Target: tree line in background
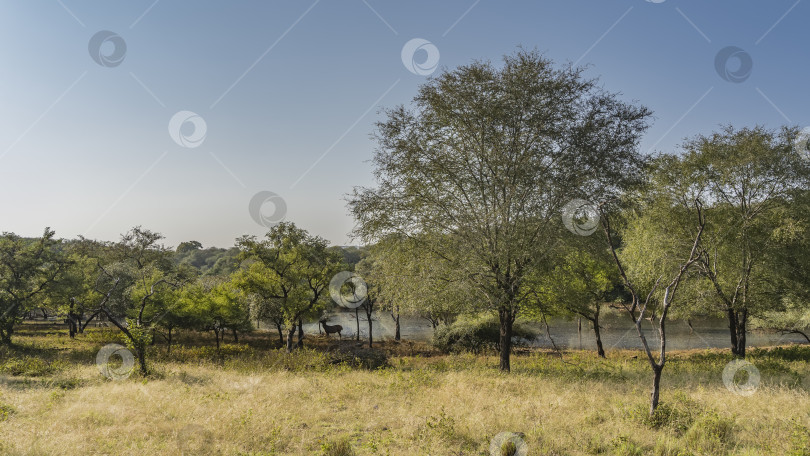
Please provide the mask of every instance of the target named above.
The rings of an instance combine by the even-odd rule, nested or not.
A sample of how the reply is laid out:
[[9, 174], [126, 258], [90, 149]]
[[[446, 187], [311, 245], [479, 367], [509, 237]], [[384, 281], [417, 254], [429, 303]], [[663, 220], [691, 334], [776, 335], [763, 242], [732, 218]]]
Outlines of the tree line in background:
[[[599, 356], [606, 356], [600, 337], [600, 318], [608, 307], [622, 311], [635, 324], [653, 375], [651, 414], [658, 404], [660, 378], [666, 361], [666, 324], [669, 318], [722, 317], [728, 320], [731, 352], [740, 358], [746, 355], [746, 334], [754, 327], [801, 334], [809, 341], [810, 299], [808, 295], [810, 199], [808, 151], [797, 128], [727, 128], [686, 140], [679, 154], [644, 155], [636, 150], [652, 114], [646, 107], [623, 102], [572, 66], [558, 66], [536, 53], [522, 50], [505, 57], [502, 66], [480, 61], [445, 72], [423, 84], [410, 109], [402, 106], [388, 110], [376, 129], [375, 188], [357, 188], [347, 202], [358, 224], [353, 234], [367, 245], [361, 248], [335, 247], [289, 222], [278, 224], [262, 237], [242, 236], [231, 249], [205, 249], [196, 241], [184, 242], [172, 251], [161, 245], [162, 235], [136, 226], [118, 241], [60, 240], [47, 228], [41, 238], [27, 239], [6, 232], [0, 239], [0, 342], [10, 344], [15, 326], [33, 309], [65, 317], [72, 337], [96, 318], [105, 318], [121, 331], [145, 373], [148, 348], [156, 336], [165, 338], [169, 349], [175, 329], [213, 331], [218, 346], [225, 336], [254, 330], [253, 322], [269, 322], [288, 352], [303, 344], [303, 322], [318, 319], [334, 307], [328, 286], [337, 273], [350, 269], [365, 281], [363, 306], [355, 310], [359, 334], [359, 311], [365, 313], [371, 347], [373, 315], [384, 315], [395, 323], [398, 341], [400, 315], [417, 315], [430, 321], [434, 328], [451, 325], [459, 316], [494, 315], [498, 321], [500, 368], [508, 372], [517, 319], [545, 321], [548, 316], [580, 317], [591, 323]], [[645, 328], [655, 331], [656, 341], [648, 340]]]

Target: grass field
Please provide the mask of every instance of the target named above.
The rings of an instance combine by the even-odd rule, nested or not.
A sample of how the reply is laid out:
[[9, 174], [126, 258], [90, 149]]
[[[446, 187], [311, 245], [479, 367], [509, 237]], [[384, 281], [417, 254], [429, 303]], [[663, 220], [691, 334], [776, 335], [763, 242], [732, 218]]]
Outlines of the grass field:
[[79, 454], [368, 455], [490, 455], [490, 441], [501, 432], [520, 433], [530, 455], [616, 454], [621, 455], [719, 455], [810, 455], [810, 347], [794, 346], [752, 350], [748, 359], [761, 371], [759, 390], [747, 397], [730, 392], [720, 377], [731, 356], [721, 350], [673, 353], [664, 371], [661, 412], [651, 420], [646, 415], [650, 377], [648, 367], [638, 352], [608, 352], [608, 360], [599, 360], [591, 352], [566, 352], [563, 356], [541, 350], [515, 355], [512, 374], [498, 373], [496, 356], [440, 355], [426, 346], [385, 342], [373, 351], [356, 347], [355, 341], [328, 340], [320, 336], [308, 336], [305, 349], [288, 356], [277, 349], [271, 332], [240, 337], [240, 344], [227, 343], [218, 352], [207, 335], [182, 334], [169, 355], [163, 345], [153, 346], [149, 376], [134, 375], [116, 382], [101, 375], [95, 361], [97, 351], [108, 342], [120, 342], [115, 330], [91, 330], [72, 341], [59, 326], [22, 325], [12, 348], [0, 348], [0, 454], [21, 455]]

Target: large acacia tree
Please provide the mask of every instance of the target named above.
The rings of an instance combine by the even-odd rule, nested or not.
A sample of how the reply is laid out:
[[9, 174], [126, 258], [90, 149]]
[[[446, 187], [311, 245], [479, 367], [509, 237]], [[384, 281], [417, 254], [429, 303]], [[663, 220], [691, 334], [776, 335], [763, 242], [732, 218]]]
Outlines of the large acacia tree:
[[513, 322], [530, 295], [524, 279], [556, 241], [552, 233], [559, 233], [560, 209], [574, 197], [598, 198], [624, 188], [638, 179], [641, 160], [636, 150], [639, 137], [646, 128], [650, 113], [646, 108], [619, 101], [618, 95], [600, 90], [596, 81], [583, 78], [582, 69], [556, 65], [536, 52], [521, 50], [505, 57], [501, 66], [482, 60], [443, 73], [421, 86], [411, 109], [401, 106], [386, 111], [386, 119], [378, 123], [375, 137], [378, 147], [374, 158], [376, 188], [356, 188], [348, 203], [358, 223], [354, 235], [370, 243], [395, 233], [417, 240], [474, 292], [483, 307], [498, 313], [500, 324], [500, 369], [509, 371]]

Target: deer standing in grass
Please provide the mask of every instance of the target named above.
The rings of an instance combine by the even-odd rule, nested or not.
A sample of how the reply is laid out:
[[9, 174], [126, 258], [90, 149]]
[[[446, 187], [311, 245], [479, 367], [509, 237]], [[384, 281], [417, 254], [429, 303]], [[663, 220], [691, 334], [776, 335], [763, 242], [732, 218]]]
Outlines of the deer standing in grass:
[[326, 323], [326, 319], [319, 320], [319, 322], [323, 327], [327, 337], [333, 333], [338, 333], [340, 339], [342, 339], [341, 331], [343, 329], [341, 325], [330, 325]]

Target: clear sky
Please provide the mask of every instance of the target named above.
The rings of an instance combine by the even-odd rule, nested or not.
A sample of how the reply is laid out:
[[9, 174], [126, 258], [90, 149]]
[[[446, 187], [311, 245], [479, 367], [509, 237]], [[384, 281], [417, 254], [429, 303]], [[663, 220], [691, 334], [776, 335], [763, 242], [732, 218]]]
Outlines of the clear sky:
[[[438, 71], [479, 59], [496, 60], [520, 46], [538, 49], [556, 61], [589, 65], [588, 76], [600, 76], [604, 87], [655, 111], [655, 122], [642, 143], [643, 150], [674, 151], [684, 137], [710, 132], [720, 125], [810, 125], [808, 0], [595, 0], [473, 1], [314, 0], [201, 2], [189, 0], [99, 1], [57, 0], [0, 0], [0, 230], [35, 236], [50, 225], [60, 237], [86, 236], [111, 241], [136, 224], [166, 234], [168, 246], [194, 239], [206, 246], [230, 246], [238, 235], [265, 233], [261, 216], [248, 210], [254, 195], [279, 195], [260, 207], [266, 224], [278, 219], [276, 200], [286, 205], [285, 218], [335, 244], [348, 244], [352, 223], [343, 198], [355, 186], [371, 185], [372, 129], [380, 108], [409, 102], [433, 65], [425, 59], [438, 57]], [[403, 47], [412, 40], [417, 53], [403, 60]]]

